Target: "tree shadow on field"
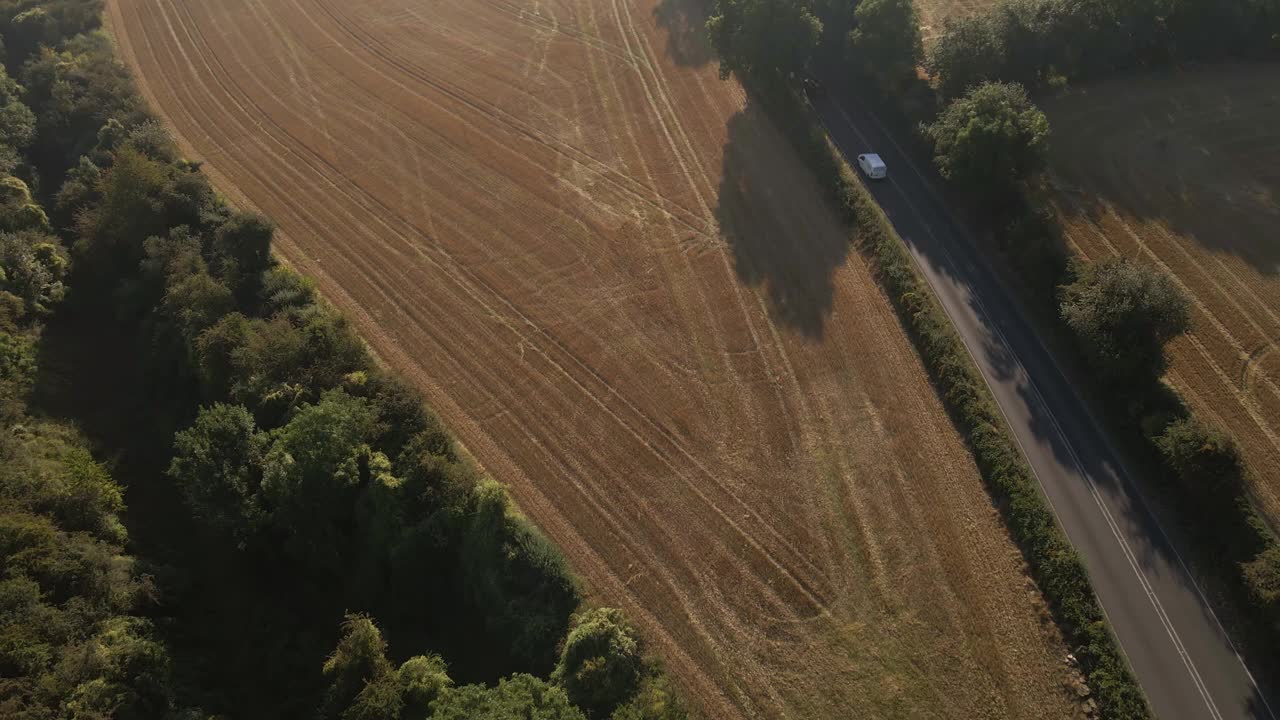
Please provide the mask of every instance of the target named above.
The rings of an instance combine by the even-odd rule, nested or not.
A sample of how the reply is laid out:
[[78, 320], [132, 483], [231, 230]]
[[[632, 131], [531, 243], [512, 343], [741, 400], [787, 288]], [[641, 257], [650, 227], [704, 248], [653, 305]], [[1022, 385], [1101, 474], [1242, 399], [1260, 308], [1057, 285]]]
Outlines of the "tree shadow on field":
[[[1059, 205], [1067, 219], [1086, 220], [1101, 228], [1115, 227], [1111, 210], [1145, 236], [1138, 224], [1155, 221], [1213, 253], [1233, 254], [1263, 276], [1280, 276], [1280, 152], [1277, 147], [1280, 124], [1280, 69], [1261, 65], [1236, 65], [1184, 73], [1154, 73], [1083, 87], [1046, 105], [1056, 130], [1052, 143], [1052, 162], [1059, 185]], [[1130, 249], [1133, 242], [1121, 236], [1118, 245]], [[1134, 82], [1142, 82], [1141, 91], [1134, 92]]]
[[735, 271], [742, 282], [765, 289], [770, 311], [776, 320], [812, 339], [822, 339], [825, 322], [833, 308], [833, 274], [850, 252], [850, 244], [839, 223], [830, 221], [825, 195], [760, 107], [752, 102], [728, 120], [728, 138], [723, 149], [722, 179], [715, 213], [720, 230], [732, 252]]
[[683, 66], [700, 67], [713, 59], [715, 55], [706, 30], [706, 23], [710, 13], [712, 0], [661, 0], [652, 12], [658, 25], [667, 31], [667, 44], [666, 51], [677, 64]]

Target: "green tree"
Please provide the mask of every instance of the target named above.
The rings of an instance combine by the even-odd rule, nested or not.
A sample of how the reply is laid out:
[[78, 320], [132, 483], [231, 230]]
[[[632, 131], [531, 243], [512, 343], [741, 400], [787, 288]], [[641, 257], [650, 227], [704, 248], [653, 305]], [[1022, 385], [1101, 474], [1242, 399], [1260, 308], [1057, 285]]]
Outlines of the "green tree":
[[1002, 0], [987, 12], [986, 20], [997, 41], [1002, 56], [998, 76], [1002, 81], [1019, 83], [1030, 89], [1039, 88], [1047, 79], [1048, 73], [1061, 72], [1056, 66], [1060, 61], [1054, 57], [1060, 54], [1061, 41], [1055, 42], [1052, 29], [1060, 20], [1061, 6], [1044, 0]]
[[342, 717], [368, 685], [392, 674], [392, 666], [386, 657], [387, 645], [378, 627], [368, 615], [348, 614], [342, 625], [342, 635], [336, 648], [323, 665], [322, 671], [329, 684], [320, 713], [323, 718], [337, 719]]
[[1164, 344], [1189, 329], [1190, 320], [1189, 301], [1169, 277], [1150, 266], [1122, 259], [1110, 259], [1077, 269], [1075, 280], [1062, 288], [1060, 307], [1061, 316], [1079, 340], [1090, 363], [1103, 379], [1113, 383], [1148, 383], [1159, 377], [1166, 367]]
[[194, 353], [194, 345], [199, 335], [219, 321], [231, 310], [234, 304], [231, 289], [202, 268], [195, 272], [170, 277], [162, 303], [158, 309], [160, 314], [170, 322], [179, 340]]
[[227, 367], [230, 371], [230, 397], [254, 411], [263, 427], [272, 427], [301, 402], [314, 401], [325, 391], [340, 386], [348, 376], [370, 366], [365, 347], [344, 317], [322, 306], [312, 305], [296, 311], [280, 313], [268, 320], [254, 319], [239, 326], [238, 346], [228, 347]]
[[1166, 466], [1172, 473], [1181, 490], [1176, 496], [1188, 500], [1194, 505], [1197, 516], [1205, 519], [1212, 530], [1204, 533], [1203, 542], [1219, 558], [1240, 560], [1254, 557], [1266, 543], [1269, 536], [1252, 518], [1253, 512], [1246, 495], [1244, 464], [1233, 441], [1218, 429], [1190, 417], [1172, 421], [1154, 441]]
[[41, 46], [55, 47], [64, 39], [99, 26], [101, 18], [101, 7], [95, 3], [72, 0], [36, 2], [19, 0], [4, 3], [4, 18], [0, 22], [9, 67], [19, 68]]
[[404, 480], [400, 500], [410, 517], [426, 517], [440, 510], [459, 513], [472, 494], [478, 479], [475, 470], [457, 455], [447, 434], [438, 424], [420, 432], [409, 440], [395, 462], [396, 474]]
[[518, 674], [499, 681], [498, 686], [490, 688], [480, 685], [468, 685], [448, 690], [432, 703], [432, 720], [587, 720], [582, 712], [571, 703], [562, 689], [530, 675]]
[[67, 255], [56, 237], [41, 232], [29, 231], [17, 232], [0, 232], [0, 290], [11, 293], [22, 300], [25, 314], [37, 317], [47, 314], [65, 297], [66, 289], [64, 282], [68, 267]]
[[934, 145], [935, 161], [942, 175], [988, 207], [1009, 206], [1021, 191], [1038, 181], [1047, 163], [1049, 125], [1045, 116], [1029, 99], [1021, 85], [986, 83], [972, 89], [963, 97], [952, 102], [927, 130]]
[[360, 482], [350, 523], [350, 547], [346, 548], [347, 565], [343, 580], [354, 590], [350, 595], [365, 604], [376, 603], [377, 599], [395, 591], [388, 581], [392, 551], [403, 535], [405, 523], [405, 505], [400, 501], [402, 482], [391, 471], [391, 462], [382, 452], [369, 450], [361, 459]]
[[448, 677], [446, 664], [438, 655], [412, 657], [404, 662], [397, 671], [397, 677], [403, 702], [402, 720], [424, 720], [430, 716], [430, 705], [434, 700], [453, 687], [453, 681]]
[[241, 538], [258, 520], [256, 497], [261, 481], [262, 464], [269, 441], [266, 434], [258, 431], [253, 416], [242, 406], [217, 403], [210, 407], [201, 408], [193, 426], [176, 434], [174, 440], [174, 454], [167, 474], [179, 487], [189, 508], [197, 518], [209, 525]]
[[20, 100], [24, 89], [0, 67], [0, 172], [8, 173], [18, 164], [18, 152], [28, 146], [35, 137], [36, 119], [30, 108]]
[[213, 236], [212, 242], [213, 264], [219, 276], [226, 279], [233, 289], [237, 301], [242, 309], [249, 309], [258, 299], [262, 288], [263, 274], [272, 266], [271, 247], [274, 228], [269, 220], [257, 214], [239, 212], [234, 214], [218, 227]]
[[194, 371], [199, 381], [204, 399], [208, 402], [228, 401], [231, 397], [233, 388], [241, 380], [243, 358], [239, 355], [251, 331], [252, 321], [241, 313], [233, 312], [224, 316], [214, 325], [199, 336], [195, 342]]
[[170, 662], [166, 649], [152, 638], [149, 623], [138, 618], [117, 617], [108, 620], [97, 634], [84, 643], [67, 651], [53, 672], [54, 685], [66, 699], [67, 716], [73, 718], [117, 718], [121, 720], [146, 720], [164, 716], [172, 707], [172, 691], [170, 685]]
[[565, 641], [560, 660], [553, 674], [553, 679], [564, 687], [570, 699], [592, 717], [606, 718], [620, 705], [635, 695], [640, 684], [643, 668], [643, 654], [640, 639], [618, 610], [610, 608], [595, 608], [578, 616]]
[[936, 82], [940, 93], [944, 98], [954, 98], [983, 83], [1000, 79], [1000, 72], [1005, 64], [1005, 50], [1002, 38], [997, 34], [989, 16], [981, 14], [950, 19], [946, 21], [943, 32], [933, 41], [928, 54], [926, 66]]
[[721, 78], [727, 78], [732, 72], [743, 78], [774, 81], [803, 72], [822, 35], [822, 25], [807, 0], [717, 0], [714, 11], [707, 23], [708, 32], [719, 56]]
[[142, 334], [149, 339], [145, 370], [152, 377], [152, 387], [160, 391], [150, 400], [154, 403], [167, 402], [177, 406], [193, 404], [196, 387], [192, 361], [198, 356], [200, 335], [220, 321], [234, 306], [232, 294], [225, 284], [211, 274], [201, 253], [202, 239], [190, 232], [187, 226], [174, 227], [166, 238], [153, 237], [145, 241], [140, 273], [123, 279], [114, 293], [117, 303], [117, 315], [127, 321], [137, 322]]
[[426, 720], [430, 715], [430, 704], [453, 686], [444, 663], [438, 656], [414, 656], [394, 671], [386, 656], [387, 645], [377, 625], [368, 615], [348, 614], [342, 626], [343, 633], [337, 647], [324, 664], [323, 671], [330, 684], [320, 711], [321, 717], [337, 720]]
[[73, 227], [76, 223], [75, 219], [82, 210], [98, 200], [98, 190], [101, 186], [102, 169], [87, 156], [80, 156], [77, 165], [69, 169], [53, 203], [53, 222], [59, 227]]
[[291, 270], [277, 265], [270, 268], [264, 275], [260, 299], [262, 303], [260, 314], [265, 317], [296, 312], [316, 303], [315, 281]]
[[[0, 331], [0, 416], [7, 418], [24, 413], [27, 396], [34, 384], [37, 370], [37, 347], [33, 333], [18, 332], [11, 327]], [[7, 293], [0, 293], [0, 306], [8, 316], [21, 315], [19, 299]], [[13, 322], [12, 316], [3, 319], [7, 325]]]
[[153, 236], [165, 236], [169, 230], [162, 213], [159, 197], [169, 182], [169, 172], [165, 165], [127, 147], [116, 153], [112, 166], [100, 175], [97, 192], [101, 200], [79, 217], [79, 241], [76, 248], [89, 264], [95, 266], [108, 286], [133, 273], [143, 258], [143, 240]]
[[577, 591], [557, 548], [511, 507], [510, 500], [503, 487], [494, 481], [485, 479], [476, 486], [464, 511], [464, 525], [460, 551], [462, 564], [460, 578], [464, 595], [484, 619], [492, 641], [508, 648], [512, 657], [540, 672], [552, 669], [556, 663], [555, 645], [566, 632], [568, 617], [579, 601]]
[[923, 44], [918, 13], [912, 0], [860, 0], [854, 12], [856, 27], [850, 34], [850, 51], [855, 61], [867, 74], [879, 79], [883, 87], [892, 90], [905, 81], [915, 76], [916, 68], [923, 57]]
[[28, 230], [46, 232], [50, 230], [48, 218], [43, 209], [33, 198], [27, 185], [21, 179], [11, 176], [0, 179], [0, 231], [10, 232]]
[[341, 715], [341, 720], [400, 720], [404, 705], [402, 690], [394, 673], [387, 673], [368, 682]]
[[[129, 127], [112, 118], [98, 131], [97, 142], [93, 153], [113, 152], [121, 147], [126, 146], [150, 158], [167, 164], [184, 166], [188, 170], [197, 170], [199, 165], [183, 162], [178, 149], [166, 127], [160, 122], [148, 119]], [[208, 182], [199, 173], [191, 172], [187, 174]]]
[[274, 443], [264, 459], [260, 503], [271, 526], [286, 537], [286, 550], [308, 569], [334, 576], [342, 574], [353, 548], [351, 532], [359, 488], [372, 481], [371, 470], [387, 464], [381, 454], [371, 450], [367, 443], [376, 431], [376, 416], [366, 401], [339, 390], [326, 393], [318, 403], [305, 406], [278, 432]]
[[128, 72], [115, 58], [111, 40], [101, 30], [68, 38], [57, 50], [43, 48], [23, 66], [21, 81], [26, 90], [24, 99], [36, 116], [37, 134], [30, 151], [34, 163], [52, 187], [56, 187], [64, 171], [72, 166], [97, 143], [97, 132], [111, 118], [117, 119], [126, 127], [132, 127], [143, 121], [145, 113], [143, 104], [132, 87]]
[[116, 514], [123, 509], [120, 488], [91, 456], [75, 433], [64, 427], [32, 420], [0, 434], [0, 568], [4, 568], [0, 589], [0, 708], [6, 717], [35, 718], [119, 718], [126, 720], [163, 717], [172, 706], [167, 652], [152, 636], [148, 622], [129, 615], [142, 595], [144, 584], [134, 574], [132, 560], [123, 554], [124, 532]]
[[1273, 542], [1267, 549], [1260, 553], [1252, 560], [1242, 565], [1241, 570], [1249, 590], [1255, 601], [1271, 615], [1273, 628], [1280, 632], [1280, 543]]
[[1171, 422], [1155, 442], [1167, 464], [1177, 472], [1180, 480], [1189, 491], [1201, 498], [1225, 497], [1232, 503], [1243, 490], [1243, 466], [1238, 449], [1230, 438], [1219, 430], [1190, 417]]

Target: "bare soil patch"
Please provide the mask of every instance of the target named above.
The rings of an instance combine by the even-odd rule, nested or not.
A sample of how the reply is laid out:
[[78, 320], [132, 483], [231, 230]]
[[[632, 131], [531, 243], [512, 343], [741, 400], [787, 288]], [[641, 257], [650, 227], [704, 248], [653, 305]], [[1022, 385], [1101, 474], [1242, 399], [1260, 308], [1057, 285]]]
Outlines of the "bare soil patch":
[[1253, 491], [1273, 523], [1280, 521], [1280, 305], [1280, 66], [1228, 65], [1187, 72], [1147, 74], [1085, 87], [1045, 104], [1054, 130], [1053, 163], [1059, 209], [1073, 247], [1091, 260], [1117, 254], [1153, 263], [1170, 273], [1193, 300], [1193, 332], [1173, 344], [1170, 379], [1195, 408], [1230, 431], [1241, 444], [1252, 475]]
[[597, 601], [626, 608], [707, 717], [1065, 717], [1072, 713], [1064, 646], [899, 324], [808, 172], [736, 84], [718, 81], [691, 5], [613, 0], [373, 0], [353, 4], [326, 0], [112, 0], [112, 27], [147, 96], [227, 195], [278, 220], [283, 254], [355, 320], [378, 354], [415, 381], [488, 471], [511, 487], [523, 509], [564, 549]]

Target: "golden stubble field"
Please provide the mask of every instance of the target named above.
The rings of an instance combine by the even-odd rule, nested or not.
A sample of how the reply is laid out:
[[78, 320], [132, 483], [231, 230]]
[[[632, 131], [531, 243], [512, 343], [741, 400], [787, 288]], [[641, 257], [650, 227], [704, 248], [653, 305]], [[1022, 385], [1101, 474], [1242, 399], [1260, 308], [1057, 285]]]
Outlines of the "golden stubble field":
[[564, 550], [596, 601], [624, 607], [706, 717], [1064, 717], [1072, 714], [1063, 644], [889, 305], [806, 171], [737, 84], [718, 81], [694, 5], [613, 0], [307, 0], [110, 0], [111, 29], [150, 102], [231, 199], [271, 215], [281, 227], [280, 251], [356, 321], [375, 351], [414, 381], [490, 473], [509, 486], [523, 508]]
[[1241, 445], [1252, 475], [1254, 493], [1274, 524], [1280, 521], [1280, 306], [1280, 66], [1228, 65], [1185, 72], [1144, 75], [1083, 87], [1044, 104], [1053, 128], [1053, 165], [1059, 210], [1073, 248], [1091, 260], [1119, 254], [1160, 266], [1193, 299], [1193, 331], [1171, 344], [1172, 366], [1168, 377], [1198, 412], [1229, 430]]

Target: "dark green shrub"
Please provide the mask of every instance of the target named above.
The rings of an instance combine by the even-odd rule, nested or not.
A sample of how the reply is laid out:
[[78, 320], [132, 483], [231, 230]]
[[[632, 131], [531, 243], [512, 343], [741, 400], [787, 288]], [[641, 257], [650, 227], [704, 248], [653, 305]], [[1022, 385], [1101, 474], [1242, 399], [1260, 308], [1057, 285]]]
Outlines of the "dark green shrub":
[[1076, 267], [1075, 280], [1062, 288], [1060, 310], [1062, 319], [1078, 340], [1088, 362], [1104, 381], [1115, 386], [1140, 385], [1145, 389], [1163, 374], [1167, 361], [1164, 351], [1167, 342], [1186, 331], [1190, 325], [1190, 302], [1170, 278], [1153, 267], [1121, 258]]
[[626, 622], [620, 611], [609, 608], [597, 608], [578, 615], [565, 640], [560, 659], [552, 678], [564, 687], [570, 699], [592, 718], [607, 718], [617, 707], [631, 698], [639, 688], [643, 667], [643, 653], [640, 639]]

